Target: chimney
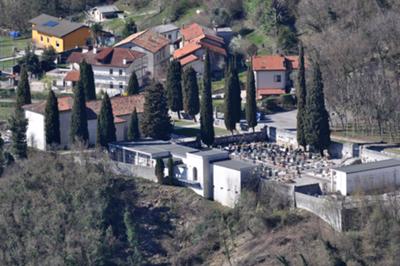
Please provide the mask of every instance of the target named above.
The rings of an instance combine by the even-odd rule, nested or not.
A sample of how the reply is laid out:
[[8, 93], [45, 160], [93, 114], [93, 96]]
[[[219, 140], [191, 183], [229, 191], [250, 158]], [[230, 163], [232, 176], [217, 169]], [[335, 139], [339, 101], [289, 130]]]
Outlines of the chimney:
[[97, 47], [93, 47], [93, 54], [97, 54]]
[[124, 58], [123, 60], [123, 64], [126, 65], [127, 63], [127, 59]]

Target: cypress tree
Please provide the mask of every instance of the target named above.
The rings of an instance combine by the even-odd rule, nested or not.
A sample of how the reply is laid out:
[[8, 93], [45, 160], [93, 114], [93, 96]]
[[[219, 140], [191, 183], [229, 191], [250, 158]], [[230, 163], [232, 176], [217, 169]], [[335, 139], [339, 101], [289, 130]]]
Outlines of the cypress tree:
[[328, 148], [331, 141], [330, 138], [329, 115], [325, 107], [325, 101], [323, 89], [323, 85], [322, 74], [318, 63], [315, 63], [313, 70], [313, 83], [308, 93], [307, 92], [306, 109], [307, 115], [306, 115], [305, 136], [307, 144], [311, 146], [317, 150], [323, 155], [323, 150]]
[[6, 161], [4, 153], [4, 141], [0, 133], [0, 176], [2, 175], [4, 170], [4, 166], [6, 165]]
[[167, 72], [166, 91], [167, 89], [168, 105], [169, 109], [174, 112], [177, 112], [179, 120], [180, 118], [180, 111], [183, 110], [182, 90], [181, 81], [181, 66], [179, 61], [175, 60], [173, 60], [170, 64]]
[[184, 101], [184, 111], [188, 114], [193, 117], [193, 118], [196, 123], [196, 115], [199, 113], [200, 109], [199, 94], [199, 90], [197, 80], [197, 75], [195, 70], [191, 67], [190, 67], [185, 70], [183, 75]]
[[50, 90], [47, 98], [45, 112], [45, 125], [46, 143], [47, 145], [60, 144], [60, 124], [59, 117], [58, 102], [57, 98], [55, 94], [52, 90]]
[[86, 107], [85, 96], [81, 82], [78, 82], [76, 87], [74, 89], [73, 104], [71, 118], [71, 122], [70, 135], [71, 143], [75, 143], [75, 141], [81, 141], [85, 143], [88, 141], [89, 137], [88, 129], [87, 114]]
[[159, 184], [163, 184], [164, 182], [164, 170], [165, 166], [163, 160], [159, 158], [156, 160], [155, 173], [155, 174], [157, 178]]
[[136, 107], [132, 113], [128, 128], [128, 132], [127, 137], [128, 135], [128, 140], [133, 141], [139, 140], [140, 138], [139, 122]]
[[24, 64], [21, 68], [20, 78], [17, 89], [16, 102], [17, 105], [20, 106], [27, 104], [31, 104], [31, 95], [29, 82], [27, 68]]
[[169, 157], [167, 165], [168, 169], [168, 179], [167, 183], [170, 185], [173, 185], [174, 173], [174, 163], [172, 157]]
[[214, 132], [213, 117], [212, 92], [211, 76], [210, 59], [209, 53], [207, 50], [205, 57], [204, 68], [203, 83], [200, 112], [200, 134], [202, 142], [211, 147], [214, 142], [215, 133]]
[[246, 90], [247, 88], [246, 97], [246, 118], [248, 126], [253, 129], [254, 133], [254, 129], [257, 124], [257, 111], [256, 94], [256, 90], [254, 73], [253, 71], [252, 64], [250, 64], [247, 74], [247, 85]]
[[234, 91], [233, 79], [231, 69], [230, 70], [231, 66], [229, 63], [228, 70], [226, 71], [225, 80], [225, 85], [224, 106], [224, 120], [227, 131], [228, 129], [233, 135], [233, 132], [236, 128], [236, 120], [234, 106], [235, 99], [234, 98], [234, 94], [233, 89]]
[[232, 93], [233, 107], [232, 113], [234, 114], [234, 121], [239, 122], [240, 122], [241, 118], [241, 86], [236, 66], [236, 57], [232, 57], [232, 60], [230, 66], [230, 71], [232, 80], [231, 82], [232, 90], [231, 88]]
[[112, 107], [110, 99], [107, 93], [105, 93], [104, 98], [103, 96], [100, 112], [98, 116], [97, 123], [97, 145], [103, 147], [107, 147], [108, 143], [116, 141], [116, 130], [114, 122], [114, 119]]
[[124, 213], [124, 223], [126, 230], [126, 234], [128, 242], [130, 247], [129, 251], [130, 255], [128, 260], [129, 260], [130, 265], [142, 265], [143, 261], [143, 258], [141, 253], [139, 249], [139, 244], [136, 229], [136, 225], [132, 217], [132, 215], [128, 209], [126, 209]]
[[306, 99], [307, 95], [306, 86], [305, 69], [304, 54], [304, 49], [302, 45], [300, 46], [299, 63], [298, 77], [297, 96], [297, 111], [298, 109], [297, 118], [297, 143], [305, 149], [307, 144], [305, 135], [306, 135], [305, 129], [305, 125], [307, 117], [306, 108]]
[[85, 99], [88, 101], [97, 99], [96, 98], [96, 91], [94, 79], [94, 75], [93, 71], [92, 66], [84, 61], [80, 64], [80, 78], [79, 83], [82, 83], [82, 85], [85, 95]]
[[131, 75], [128, 83], [127, 92], [128, 95], [134, 95], [139, 94], [139, 89], [140, 89], [138, 80], [135, 71], [133, 71]]
[[171, 119], [168, 113], [167, 100], [164, 94], [164, 90], [163, 86], [159, 83], [154, 83], [146, 88], [145, 95], [145, 99], [143, 117], [141, 121], [141, 129], [142, 134], [146, 137], [150, 137], [154, 139], [168, 140], [172, 131]]
[[22, 159], [27, 158], [27, 140], [26, 133], [28, 124], [28, 120], [25, 117], [24, 112], [21, 106], [17, 106], [13, 115], [9, 120], [9, 126], [12, 133], [12, 149], [13, 153], [17, 158]]

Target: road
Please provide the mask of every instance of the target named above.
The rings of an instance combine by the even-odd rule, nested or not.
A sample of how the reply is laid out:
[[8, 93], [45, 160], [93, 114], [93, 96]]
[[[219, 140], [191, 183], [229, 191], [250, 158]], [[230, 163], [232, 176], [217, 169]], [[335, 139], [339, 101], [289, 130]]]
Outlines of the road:
[[297, 110], [293, 110], [293, 111], [277, 113], [268, 115], [265, 115], [265, 119], [260, 123], [264, 123], [268, 126], [277, 127], [275, 128], [291, 130], [296, 130], [297, 119], [296, 118], [297, 114]]

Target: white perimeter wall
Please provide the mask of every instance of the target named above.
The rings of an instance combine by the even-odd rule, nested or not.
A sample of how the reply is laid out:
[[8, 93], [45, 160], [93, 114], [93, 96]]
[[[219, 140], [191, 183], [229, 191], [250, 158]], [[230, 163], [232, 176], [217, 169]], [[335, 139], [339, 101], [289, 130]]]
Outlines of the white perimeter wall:
[[27, 134], [27, 138], [28, 146], [36, 148], [42, 150], [46, 150], [45, 132], [44, 119], [44, 115], [26, 110], [25, 112], [25, 116], [28, 121]]

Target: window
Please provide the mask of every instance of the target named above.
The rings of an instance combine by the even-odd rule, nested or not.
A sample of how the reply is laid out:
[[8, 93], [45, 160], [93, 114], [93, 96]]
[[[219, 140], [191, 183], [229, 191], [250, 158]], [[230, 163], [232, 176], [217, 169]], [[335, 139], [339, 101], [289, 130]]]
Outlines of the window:
[[114, 85], [113, 86], [113, 82], [110, 82], [110, 89], [113, 89]]
[[40, 39], [42, 43], [43, 41], [43, 36], [40, 36]]
[[196, 181], [198, 180], [198, 174], [197, 169], [195, 166], [193, 169], [193, 180]]
[[274, 82], [281, 82], [281, 75], [274, 75]]
[[168, 39], [171, 40], [172, 38], [171, 34], [168, 34]]
[[51, 42], [50, 41], [48, 37], [47, 39], [47, 43]]
[[119, 82], [119, 88], [122, 89], [123, 89], [123, 82]]
[[119, 75], [122, 76], [123, 74], [123, 70], [121, 69], [119, 69]]
[[59, 47], [60, 46], [59, 42], [56, 42], [56, 47]]
[[110, 75], [113, 75], [113, 69], [110, 69], [109, 72]]

